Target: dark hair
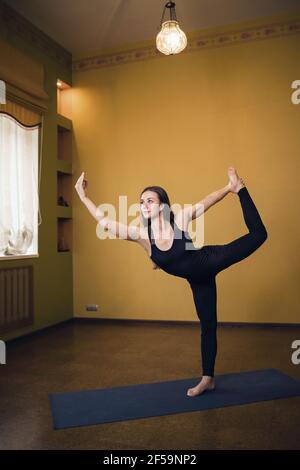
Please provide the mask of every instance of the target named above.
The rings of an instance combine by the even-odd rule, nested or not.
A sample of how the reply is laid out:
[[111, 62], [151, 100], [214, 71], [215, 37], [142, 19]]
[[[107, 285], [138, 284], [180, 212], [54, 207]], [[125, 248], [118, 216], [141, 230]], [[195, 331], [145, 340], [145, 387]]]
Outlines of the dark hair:
[[[155, 192], [158, 196], [161, 205], [162, 202], [164, 205], [163, 212], [162, 210], [164, 219], [170, 220], [170, 224], [174, 230], [174, 212], [171, 210], [169, 197], [165, 189], [159, 186], [146, 186], [140, 194], [140, 196], [146, 191], [151, 191]], [[148, 219], [147, 220], [141, 212], [141, 216], [144, 226], [150, 227], [150, 234], [151, 232], [151, 218]], [[149, 241], [152, 243], [152, 240]]]

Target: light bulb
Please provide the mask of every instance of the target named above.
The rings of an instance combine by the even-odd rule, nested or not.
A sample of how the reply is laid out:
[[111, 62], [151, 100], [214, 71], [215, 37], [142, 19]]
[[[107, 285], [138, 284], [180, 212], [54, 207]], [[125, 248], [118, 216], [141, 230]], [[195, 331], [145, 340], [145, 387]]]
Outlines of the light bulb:
[[158, 50], [163, 53], [167, 55], [180, 53], [187, 45], [187, 39], [185, 33], [181, 30], [177, 21], [173, 20], [168, 20], [170, 21], [165, 21], [162, 25], [162, 29], [158, 34], [156, 38], [156, 45]]

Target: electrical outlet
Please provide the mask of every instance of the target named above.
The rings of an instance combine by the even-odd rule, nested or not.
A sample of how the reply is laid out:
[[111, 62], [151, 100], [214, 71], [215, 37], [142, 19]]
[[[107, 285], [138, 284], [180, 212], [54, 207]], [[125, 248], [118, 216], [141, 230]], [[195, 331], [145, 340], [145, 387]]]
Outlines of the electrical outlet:
[[86, 304], [86, 311], [98, 311], [98, 305], [96, 304]]

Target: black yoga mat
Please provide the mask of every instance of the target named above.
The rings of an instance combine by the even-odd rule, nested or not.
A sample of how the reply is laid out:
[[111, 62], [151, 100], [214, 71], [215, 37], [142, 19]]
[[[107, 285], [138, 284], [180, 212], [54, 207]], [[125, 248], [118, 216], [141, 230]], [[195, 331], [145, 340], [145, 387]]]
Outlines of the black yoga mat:
[[214, 391], [206, 391], [200, 395], [192, 397], [186, 395], [187, 389], [196, 385], [201, 377], [159, 382], [157, 382], [81, 391], [49, 394], [50, 403], [53, 416], [54, 429], [91, 425], [172, 414], [189, 412], [222, 407], [241, 405], [261, 401], [300, 396], [300, 381], [295, 379], [276, 369], [268, 369], [224, 374], [215, 376], [216, 387]]

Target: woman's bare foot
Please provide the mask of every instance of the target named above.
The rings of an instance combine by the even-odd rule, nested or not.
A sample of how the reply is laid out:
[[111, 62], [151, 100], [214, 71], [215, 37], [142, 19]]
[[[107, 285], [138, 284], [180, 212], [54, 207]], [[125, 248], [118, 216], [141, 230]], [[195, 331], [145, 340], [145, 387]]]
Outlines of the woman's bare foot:
[[229, 181], [228, 186], [229, 190], [234, 193], [238, 193], [238, 192], [241, 188], [245, 186], [243, 179], [239, 177], [234, 167], [229, 167], [228, 170]]
[[188, 389], [187, 394], [189, 396], [193, 397], [199, 395], [205, 391], [206, 390], [214, 390], [215, 388], [215, 381], [214, 377], [208, 376], [203, 376], [200, 382], [195, 387]]

